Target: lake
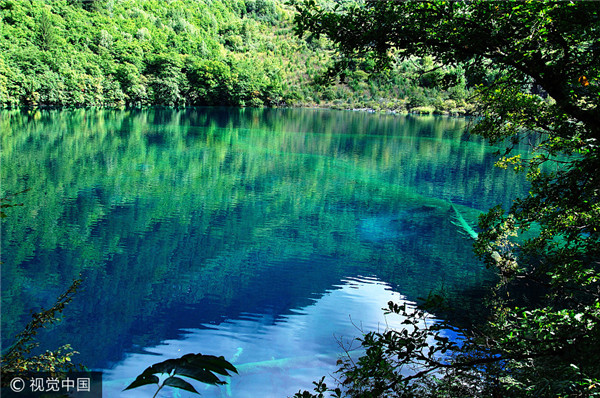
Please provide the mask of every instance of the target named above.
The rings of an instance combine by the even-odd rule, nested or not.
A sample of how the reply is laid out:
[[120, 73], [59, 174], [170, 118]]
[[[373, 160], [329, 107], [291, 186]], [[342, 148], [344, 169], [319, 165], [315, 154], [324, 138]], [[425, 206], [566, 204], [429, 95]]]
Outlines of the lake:
[[[11, 200], [24, 206], [5, 209], [8, 216], [2, 222], [2, 342], [5, 349], [29, 320], [31, 312], [49, 307], [80, 273], [85, 279], [73, 302], [66, 307], [62, 322], [39, 335], [43, 349], [55, 349], [68, 342], [79, 353], [74, 360], [104, 372], [105, 396], [138, 397], [153, 395], [152, 386], [121, 392], [146, 366], [191, 352], [224, 356], [241, 370], [228, 386], [207, 388], [195, 383], [204, 397], [284, 397], [312, 387], [311, 381], [334, 371], [337, 358], [363, 332], [400, 326], [401, 319], [382, 314], [388, 300], [416, 303], [431, 292], [444, 295], [451, 310], [436, 315], [464, 325], [476, 318], [485, 287], [492, 282], [492, 273], [473, 257], [470, 235], [455, 222], [458, 214], [475, 229], [478, 215], [495, 204], [509, 206], [513, 198], [528, 191], [522, 177], [494, 167], [496, 149], [465, 133], [470, 121], [461, 118], [372, 114], [359, 112], [306, 109], [250, 109], [194, 108], [134, 110], [45, 110], [0, 112], [2, 195], [30, 189]], [[159, 396], [175, 396], [166, 387]]]

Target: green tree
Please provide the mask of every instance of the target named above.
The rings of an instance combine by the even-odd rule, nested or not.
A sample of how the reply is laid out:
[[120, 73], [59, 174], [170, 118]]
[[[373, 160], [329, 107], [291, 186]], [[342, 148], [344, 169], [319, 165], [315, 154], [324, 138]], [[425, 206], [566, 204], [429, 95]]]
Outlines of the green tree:
[[178, 54], [173, 53], [169, 54], [158, 54], [152, 59], [148, 67], [153, 76], [151, 83], [155, 103], [171, 106], [176, 105], [180, 105], [184, 102], [185, 82], [181, 73], [182, 65], [182, 58]]
[[39, 47], [43, 50], [50, 50], [56, 40], [55, 35], [56, 35], [54, 27], [52, 21], [51, 14], [45, 9], [40, 15], [37, 22], [37, 36]]
[[195, 103], [212, 105], [217, 104], [227, 104], [231, 103], [232, 87], [232, 77], [230, 67], [226, 63], [216, 60], [195, 60], [187, 66], [188, 79], [191, 87], [191, 96]]
[[[365, 338], [366, 346], [375, 347], [367, 359], [384, 359], [370, 370], [359, 366], [343, 370], [348, 385], [360, 382], [387, 396], [433, 395], [433, 386], [443, 379], [447, 388], [438, 395], [490, 395], [517, 396], [600, 395], [600, 189], [600, 152], [600, 4], [595, 2], [562, 2], [540, 1], [510, 2], [453, 2], [431, 1], [416, 2], [370, 1], [327, 11], [309, 0], [294, 5], [297, 9], [296, 26], [299, 34], [326, 35], [337, 45], [340, 55], [328, 75], [333, 77], [357, 59], [375, 59], [379, 68], [390, 67], [393, 59], [407, 60], [411, 57], [432, 57], [432, 63], [464, 68], [470, 81], [479, 83], [477, 112], [481, 117], [471, 131], [506, 147], [497, 165], [524, 173], [531, 183], [530, 196], [516, 200], [510, 209], [494, 208], [480, 219], [481, 232], [475, 242], [475, 251], [486, 264], [498, 270], [499, 283], [490, 296], [490, 319], [476, 336], [468, 338], [463, 348], [444, 346], [441, 352], [455, 352], [452, 363], [422, 353], [424, 335], [402, 336], [400, 331]], [[402, 376], [399, 369], [407, 363], [396, 360], [406, 354], [426, 370], [416, 373], [420, 377]], [[517, 145], [528, 145], [531, 153], [527, 158], [512, 154]], [[455, 386], [478, 386], [459, 392]]]

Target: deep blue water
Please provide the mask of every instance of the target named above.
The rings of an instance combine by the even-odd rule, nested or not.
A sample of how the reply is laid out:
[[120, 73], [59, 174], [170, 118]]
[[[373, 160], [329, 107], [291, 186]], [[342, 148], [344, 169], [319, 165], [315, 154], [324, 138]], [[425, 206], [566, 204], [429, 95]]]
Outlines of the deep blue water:
[[[465, 119], [370, 114], [321, 110], [207, 109], [123, 111], [96, 110], [0, 112], [2, 139], [2, 195], [30, 189], [12, 200], [24, 205], [7, 209], [2, 232], [2, 341], [4, 349], [28, 321], [30, 312], [49, 307], [80, 273], [85, 282], [57, 326], [40, 335], [41, 346], [50, 350], [68, 342], [80, 353], [75, 359], [89, 367], [105, 371], [105, 396], [152, 396], [151, 386], [120, 393], [142, 370], [154, 363], [191, 352], [225, 356], [241, 369], [227, 387], [202, 389], [202, 396], [288, 396], [334, 370], [341, 348], [365, 331], [399, 326], [402, 320], [383, 316], [381, 309], [390, 299], [412, 303], [432, 291], [444, 294], [455, 311], [443, 315], [464, 323], [476, 316], [484, 288], [492, 276], [471, 254], [472, 241], [455, 224], [451, 202], [474, 228], [478, 214], [499, 202], [507, 206], [527, 189], [521, 177], [493, 167], [495, 150], [466, 132]], [[173, 395], [167, 388], [161, 396]]]

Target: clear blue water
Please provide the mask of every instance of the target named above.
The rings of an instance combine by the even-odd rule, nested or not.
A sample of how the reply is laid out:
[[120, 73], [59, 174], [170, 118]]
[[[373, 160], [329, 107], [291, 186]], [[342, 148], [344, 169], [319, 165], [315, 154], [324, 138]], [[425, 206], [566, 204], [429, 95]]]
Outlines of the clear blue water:
[[[370, 114], [321, 110], [206, 109], [122, 111], [95, 110], [0, 112], [2, 195], [30, 189], [13, 200], [24, 205], [7, 209], [8, 217], [2, 221], [2, 341], [4, 350], [27, 322], [31, 311], [50, 306], [80, 273], [85, 282], [57, 326], [40, 335], [41, 346], [50, 350], [68, 342], [80, 353], [76, 360], [91, 368], [105, 371], [105, 396], [152, 396], [153, 387], [121, 392], [140, 372], [154, 363], [191, 352], [224, 356], [241, 369], [226, 388], [197, 386], [205, 397], [287, 396], [312, 386], [311, 382], [333, 372], [342, 347], [365, 331], [400, 325], [401, 319], [385, 318], [381, 309], [390, 299], [412, 303], [432, 291], [444, 293], [454, 311], [443, 315], [461, 322], [472, 318], [491, 275], [472, 255], [470, 239], [455, 224], [451, 202], [473, 227], [480, 212], [498, 203], [508, 204], [527, 189], [520, 177], [494, 167], [494, 149], [465, 133], [465, 119]], [[174, 396], [167, 388], [161, 396]]]

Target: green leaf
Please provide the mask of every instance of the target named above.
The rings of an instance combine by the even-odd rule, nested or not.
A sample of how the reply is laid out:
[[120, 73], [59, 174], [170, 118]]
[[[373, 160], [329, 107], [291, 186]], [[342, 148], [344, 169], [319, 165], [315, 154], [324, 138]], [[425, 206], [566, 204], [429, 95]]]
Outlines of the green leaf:
[[153, 365], [144, 370], [132, 384], [126, 389], [138, 387], [145, 384], [158, 383], [158, 379], [156, 374], [163, 374], [176, 375], [188, 377], [207, 384], [218, 385], [226, 384], [226, 382], [220, 380], [214, 373], [229, 376], [229, 371], [237, 373], [236, 368], [222, 357], [218, 357], [210, 355], [203, 355], [199, 354], [186, 354], [180, 358], [167, 360]]
[[191, 384], [184, 380], [183, 379], [172, 376], [165, 380], [164, 385], [179, 388], [200, 395], [200, 394]]
[[209, 371], [204, 369], [199, 368], [195, 369], [191, 368], [180, 368], [177, 373], [179, 375], [188, 377], [207, 384], [212, 384], [214, 385], [227, 384], [219, 379], [219, 378]]
[[157, 384], [159, 383], [159, 379], [157, 376], [153, 375], [147, 375], [143, 374], [139, 375], [130, 385], [123, 390], [123, 391], [139, 387], [144, 385], [153, 384]]
[[222, 375], [229, 376], [228, 370], [237, 374], [237, 370], [232, 364], [225, 360], [223, 356], [218, 357], [210, 355], [195, 354], [187, 354], [190, 355], [195, 355], [192, 359], [192, 363], [196, 366], [202, 367], [205, 369]]

